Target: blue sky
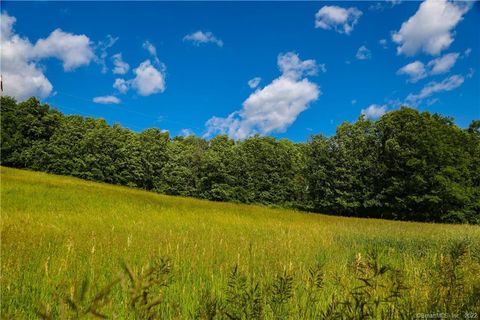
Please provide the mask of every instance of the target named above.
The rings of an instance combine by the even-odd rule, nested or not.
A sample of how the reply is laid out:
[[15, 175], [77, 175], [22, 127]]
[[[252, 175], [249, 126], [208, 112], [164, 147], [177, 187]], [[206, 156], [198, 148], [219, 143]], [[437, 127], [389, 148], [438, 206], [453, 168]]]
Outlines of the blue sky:
[[12, 94], [21, 100], [28, 96], [35, 95], [65, 113], [104, 118], [110, 123], [117, 123], [136, 131], [151, 127], [166, 129], [173, 135], [193, 133], [207, 137], [223, 132], [239, 140], [256, 133], [304, 141], [313, 133], [332, 134], [342, 121], [355, 121], [362, 112], [373, 119], [403, 104], [453, 117], [464, 128], [474, 119], [480, 119], [480, 39], [478, 35], [479, 3], [453, 3], [440, 0], [429, 0], [425, 2], [242, 2], [77, 2], [2, 2], [2, 72], [5, 94]]

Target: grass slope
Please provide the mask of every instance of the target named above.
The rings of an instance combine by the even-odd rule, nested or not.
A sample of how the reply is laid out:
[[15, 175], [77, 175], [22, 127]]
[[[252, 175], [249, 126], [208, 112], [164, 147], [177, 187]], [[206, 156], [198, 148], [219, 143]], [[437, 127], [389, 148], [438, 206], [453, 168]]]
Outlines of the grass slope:
[[[376, 251], [380, 261], [401, 270], [409, 289], [406, 296], [418, 311], [427, 310], [429, 301], [439, 289], [430, 273], [436, 270], [441, 277], [444, 255], [450, 244], [466, 240], [469, 244], [468, 261], [457, 272], [463, 272], [464, 290], [471, 289], [480, 279], [478, 275], [479, 263], [475, 259], [480, 241], [480, 226], [446, 225], [338, 217], [237, 204], [211, 202], [187, 198], [173, 197], [122, 187], [85, 181], [78, 179], [1, 167], [1, 317], [32, 318], [38, 308], [47, 308], [56, 313], [63, 295], [73, 295], [75, 288], [83, 279], [89, 278], [93, 291], [114, 280], [124, 260], [137, 272], [149, 261], [158, 257], [169, 257], [174, 281], [164, 291], [160, 313], [165, 318], [189, 318], [197, 312], [204, 301], [202, 293], [208, 291], [221, 297], [225, 296], [225, 287], [234, 266], [251, 281], [257, 281], [265, 293], [280, 273], [294, 276], [291, 301], [287, 315], [297, 319], [309, 301], [306, 292], [309, 268], [320, 263], [324, 280], [317, 309], [327, 308], [333, 293], [339, 298], [348, 296], [346, 287], [352, 287], [357, 278], [351, 268], [352, 264], [361, 265], [368, 252]], [[111, 292], [112, 305], [125, 306], [126, 295], [119, 286]], [[106, 314], [118, 318], [128, 317], [125, 308], [106, 306]], [[275, 313], [265, 297], [263, 312], [265, 318]]]

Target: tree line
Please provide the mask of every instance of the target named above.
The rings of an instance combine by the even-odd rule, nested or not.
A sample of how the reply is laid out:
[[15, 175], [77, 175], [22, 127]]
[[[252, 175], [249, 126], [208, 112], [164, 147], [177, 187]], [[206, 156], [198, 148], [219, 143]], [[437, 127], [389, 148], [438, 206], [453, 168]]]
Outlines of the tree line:
[[34, 98], [18, 103], [12, 97], [1, 97], [1, 165], [25, 168], [109, 183], [130, 186], [172, 195], [196, 197], [211, 200], [271, 205], [341, 215], [423, 221], [466, 223], [480, 223], [480, 120], [474, 120], [466, 130], [459, 127], [450, 118], [405, 107], [385, 114], [375, 122], [361, 115], [355, 123], [345, 122], [338, 126], [334, 136], [312, 135], [306, 143], [294, 143], [288, 140], [259, 136], [250, 137], [242, 141], [233, 141], [223, 134], [207, 140], [195, 136], [173, 137], [155, 127], [136, 133], [117, 124], [110, 126], [105, 120], [73, 115], [67, 116]]

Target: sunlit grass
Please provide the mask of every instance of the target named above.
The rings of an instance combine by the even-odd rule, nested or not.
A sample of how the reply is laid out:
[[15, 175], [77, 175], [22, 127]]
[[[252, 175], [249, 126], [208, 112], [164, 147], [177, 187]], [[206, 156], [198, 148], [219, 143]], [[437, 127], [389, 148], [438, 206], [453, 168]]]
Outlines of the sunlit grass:
[[[116, 277], [123, 260], [138, 270], [149, 261], [158, 257], [168, 257], [171, 262], [174, 281], [165, 291], [165, 303], [161, 313], [166, 317], [188, 318], [195, 313], [202, 293], [208, 288], [221, 296], [232, 269], [236, 264], [242, 273], [264, 284], [272, 282], [277, 275], [287, 271], [295, 276], [295, 299], [300, 300], [303, 290], [302, 282], [309, 268], [317, 263], [324, 264], [325, 282], [320, 305], [327, 306], [333, 292], [342, 293], [341, 286], [352, 284], [353, 276], [349, 268], [355, 259], [371, 250], [379, 252], [383, 262], [403, 271], [409, 288], [408, 293], [418, 308], [427, 308], [432, 286], [431, 271], [438, 267], [442, 252], [450, 243], [466, 239], [478, 250], [480, 241], [480, 226], [432, 224], [338, 217], [262, 207], [166, 196], [129, 188], [84, 181], [78, 179], [1, 167], [1, 313], [16, 318], [35, 317], [35, 311], [44, 306], [55, 309], [62, 295], [67, 294], [87, 276], [96, 289], [104, 286]], [[478, 261], [472, 259], [466, 265], [465, 286], [471, 286], [480, 281]], [[120, 287], [112, 291], [112, 303], [121, 305], [126, 297]], [[111, 308], [107, 314], [122, 318], [122, 308]]]

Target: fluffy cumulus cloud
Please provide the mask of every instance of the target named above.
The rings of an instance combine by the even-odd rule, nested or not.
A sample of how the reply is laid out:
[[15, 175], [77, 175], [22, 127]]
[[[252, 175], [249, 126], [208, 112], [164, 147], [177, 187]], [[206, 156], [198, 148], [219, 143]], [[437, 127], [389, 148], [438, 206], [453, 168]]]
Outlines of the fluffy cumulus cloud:
[[255, 77], [251, 79], [248, 82], [248, 86], [253, 89], [257, 87], [260, 83], [261, 82], [261, 78], [259, 77]]
[[328, 30], [334, 30], [339, 33], [346, 34], [350, 34], [353, 30], [359, 19], [362, 14], [360, 10], [354, 7], [346, 8], [341, 7], [337, 6], [324, 6], [316, 13], [315, 18], [315, 27]]
[[361, 114], [365, 115], [366, 118], [371, 119], [376, 119], [380, 117], [386, 113], [387, 111], [387, 109], [385, 105], [383, 105], [371, 104], [370, 106], [365, 109], [363, 109], [361, 110]]
[[150, 60], [146, 60], [139, 65], [136, 69], [134, 69], [135, 78], [131, 80], [132, 87], [136, 89], [139, 94], [143, 96], [147, 96], [152, 94], [164, 92], [165, 88], [165, 78], [164, 67], [158, 68], [153, 65]]
[[473, 2], [453, 2], [446, 0], [425, 0], [420, 6], [416, 13], [405, 22], [402, 25], [399, 31], [393, 33], [392, 38], [394, 42], [398, 44], [397, 53], [411, 56], [421, 51], [431, 55], [437, 55], [449, 47], [454, 40], [454, 35], [453, 30], [459, 22], [463, 19], [463, 15], [472, 7]]
[[356, 54], [356, 58], [360, 60], [366, 60], [371, 59], [371, 52], [367, 47], [363, 45], [358, 49]]
[[223, 46], [223, 42], [222, 40], [217, 38], [212, 32], [205, 32], [200, 30], [187, 35], [183, 38], [184, 41], [193, 43], [194, 45], [198, 46], [202, 44], [212, 43], [217, 45], [217, 46], [221, 47]]
[[308, 108], [309, 104], [318, 99], [321, 93], [317, 85], [311, 82], [305, 77], [316, 74], [318, 68], [314, 60], [309, 60], [301, 61], [297, 54], [291, 52], [284, 54], [279, 54], [277, 62], [282, 75], [275, 79], [269, 84], [253, 93], [243, 102], [243, 106], [241, 110], [231, 113], [228, 117], [224, 118], [214, 117], [208, 120], [206, 124], [207, 130], [206, 136], [210, 136], [216, 133], [228, 134], [232, 139], [242, 139], [255, 134], [259, 134], [264, 135], [273, 132], [283, 132], [296, 120], [300, 113], [304, 111]]
[[427, 65], [419, 61], [412, 62], [404, 66], [397, 71], [397, 74], [401, 75], [405, 75], [409, 76], [409, 82], [415, 82], [428, 76], [442, 74], [450, 71], [455, 64], [460, 55], [459, 53], [450, 53], [442, 56], [438, 58], [433, 59], [427, 63]]
[[112, 56], [112, 60], [114, 65], [114, 67], [112, 71], [115, 74], [124, 74], [128, 72], [130, 67], [129, 64], [124, 61], [123, 62], [122, 54], [120, 53], [118, 53]]
[[124, 79], [120, 78], [116, 78], [114, 83], [113, 86], [113, 87], [121, 93], [125, 93], [128, 91], [129, 87], [129, 82]]
[[37, 58], [44, 58], [55, 57], [63, 62], [63, 67], [67, 72], [83, 65], [88, 65], [92, 61], [95, 56], [92, 48], [90, 39], [84, 35], [76, 35], [64, 32], [60, 29], [56, 29], [45, 39], [39, 39], [34, 47], [34, 53]]
[[409, 76], [409, 81], [414, 83], [421, 79], [426, 78], [427, 74], [425, 67], [423, 63], [419, 61], [415, 61], [404, 66], [397, 71], [397, 74], [401, 75], [405, 75]]
[[462, 85], [465, 80], [463, 76], [456, 74], [458, 75], [453, 75], [447, 78], [440, 82], [431, 82], [424, 87], [418, 94], [412, 94], [408, 95], [406, 99], [407, 103], [414, 105], [418, 105], [422, 100], [427, 98], [431, 96], [436, 93], [447, 91], [450, 91]]
[[99, 96], [93, 98], [93, 102], [101, 104], [118, 104], [121, 102], [120, 99], [114, 96]]
[[64, 32], [59, 29], [52, 32], [47, 38], [38, 40], [35, 45], [31, 43], [29, 39], [22, 37], [14, 32], [13, 26], [16, 22], [16, 18], [8, 15], [5, 11], [1, 15], [1, 28], [0, 43], [1, 49], [1, 59], [2, 63], [1, 68], [4, 93], [15, 97], [21, 101], [31, 96], [35, 96], [39, 98], [44, 98], [51, 94], [53, 87], [51, 83], [44, 74], [44, 67], [39, 64], [40, 59], [52, 58], [56, 58], [62, 61], [65, 70], [70, 71], [80, 66], [89, 64], [95, 56], [89, 38], [84, 35], [76, 35]]
[[459, 56], [459, 53], [448, 53], [450, 54], [446, 54], [443, 56], [432, 60], [428, 63], [428, 67], [432, 70], [430, 70], [430, 74], [440, 74], [448, 72], [455, 64]]
[[[149, 59], [142, 62], [137, 68], [133, 69], [133, 72], [135, 76], [133, 79], [126, 80], [122, 78], [115, 79], [113, 86], [119, 93], [126, 93], [131, 88], [137, 91], [138, 94], [142, 96], [148, 96], [150, 95], [164, 92], [165, 88], [165, 72], [166, 68], [164, 64], [159, 60], [155, 46], [148, 41], [145, 41], [142, 46], [152, 55], [153, 61]], [[123, 62], [121, 55], [118, 54], [112, 57], [117, 60], [116, 67], [122, 68], [122, 72], [126, 73], [130, 65], [121, 63], [119, 62]]]
[[318, 68], [315, 60], [311, 59], [302, 61], [298, 56], [298, 55], [292, 52], [287, 53], [279, 55], [277, 62], [279, 68], [283, 76], [287, 78], [296, 79], [300, 78], [304, 75], [309, 76], [316, 75]]

